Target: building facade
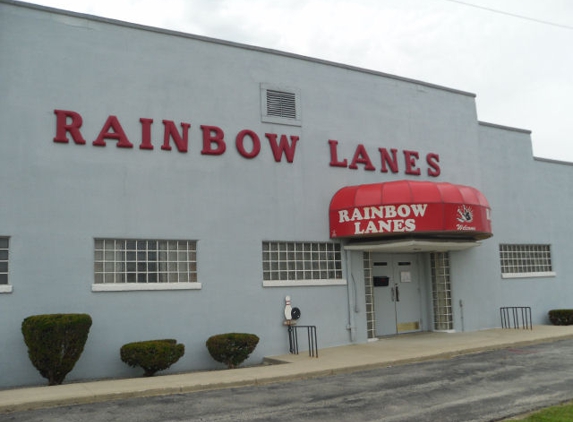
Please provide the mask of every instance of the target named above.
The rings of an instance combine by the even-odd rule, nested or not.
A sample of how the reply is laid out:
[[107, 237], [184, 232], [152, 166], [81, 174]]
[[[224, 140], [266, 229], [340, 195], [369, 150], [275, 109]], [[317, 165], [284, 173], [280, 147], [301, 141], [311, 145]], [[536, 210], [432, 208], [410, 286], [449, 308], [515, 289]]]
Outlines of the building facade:
[[500, 306], [531, 306], [534, 325], [548, 323], [547, 311], [571, 306], [573, 261], [570, 256], [571, 164], [533, 157], [529, 131], [479, 122], [473, 94], [409, 79], [297, 55], [21, 3], [0, 0], [0, 122], [0, 284], [1, 388], [44, 383], [29, 361], [20, 328], [24, 317], [39, 314], [78, 312], [90, 314], [94, 320], [84, 352], [67, 380], [136, 376], [141, 374], [120, 361], [119, 348], [129, 342], [171, 337], [186, 345], [186, 354], [168, 373], [222, 367], [209, 356], [204, 342], [213, 334], [246, 331], [260, 336], [260, 342], [247, 364], [290, 351], [284, 313], [286, 296], [302, 312], [298, 325], [316, 325], [319, 348], [371, 341], [384, 336], [420, 331], [468, 331], [500, 327]]

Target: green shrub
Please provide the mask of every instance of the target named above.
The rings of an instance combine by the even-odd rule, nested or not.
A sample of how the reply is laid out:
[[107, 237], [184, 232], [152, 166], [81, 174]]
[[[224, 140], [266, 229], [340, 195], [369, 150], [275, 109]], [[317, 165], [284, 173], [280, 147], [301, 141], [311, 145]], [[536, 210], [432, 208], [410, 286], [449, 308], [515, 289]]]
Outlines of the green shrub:
[[255, 334], [235, 333], [228, 333], [226, 334], [214, 335], [207, 340], [206, 345], [210, 354], [214, 360], [226, 364], [228, 368], [235, 368], [248, 358], [250, 354], [254, 351], [260, 339]]
[[177, 344], [177, 341], [173, 339], [163, 339], [161, 340], [153, 340], [129, 343], [121, 347], [120, 352], [121, 360], [125, 363], [132, 367], [140, 366], [144, 371], [144, 376], [152, 376], [158, 371], [167, 369], [176, 362], [184, 355], [185, 349], [184, 344]]
[[550, 310], [548, 314], [550, 320], [552, 324], [557, 325], [573, 325], [573, 309], [556, 309], [554, 310]]
[[48, 379], [49, 385], [58, 385], [62, 383], [66, 376], [73, 368], [83, 352], [92, 322], [91, 316], [85, 314], [50, 314], [30, 316], [24, 319], [21, 327], [25, 342], [28, 348], [28, 355], [32, 363], [44, 378]]

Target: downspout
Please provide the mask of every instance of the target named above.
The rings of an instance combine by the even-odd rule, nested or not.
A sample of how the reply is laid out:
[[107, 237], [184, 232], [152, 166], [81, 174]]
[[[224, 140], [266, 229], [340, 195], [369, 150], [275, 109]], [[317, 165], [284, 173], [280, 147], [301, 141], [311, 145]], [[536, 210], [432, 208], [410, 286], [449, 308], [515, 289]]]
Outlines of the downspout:
[[350, 332], [350, 339], [353, 344], [356, 340], [356, 330], [354, 314], [359, 311], [356, 296], [356, 284], [351, 268], [351, 260], [349, 256], [348, 250], [344, 249], [344, 253], [346, 265], [347, 294], [348, 296], [348, 321], [347, 328]]

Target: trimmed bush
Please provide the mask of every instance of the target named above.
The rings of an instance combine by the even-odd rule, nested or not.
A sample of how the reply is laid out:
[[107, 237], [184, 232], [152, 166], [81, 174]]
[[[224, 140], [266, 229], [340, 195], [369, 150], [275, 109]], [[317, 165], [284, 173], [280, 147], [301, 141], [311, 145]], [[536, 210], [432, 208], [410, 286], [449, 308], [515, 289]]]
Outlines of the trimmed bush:
[[33, 365], [47, 381], [49, 385], [58, 385], [62, 383], [68, 373], [72, 370], [79, 359], [84, 349], [92, 322], [91, 316], [85, 314], [49, 314], [31, 316], [24, 319], [21, 327], [25, 342], [28, 348], [28, 355]]
[[554, 310], [550, 310], [548, 314], [550, 320], [553, 325], [573, 325], [573, 309], [556, 309]]
[[173, 339], [163, 339], [161, 340], [153, 340], [129, 343], [121, 347], [120, 352], [121, 360], [125, 363], [132, 367], [140, 366], [144, 371], [144, 376], [152, 376], [158, 371], [167, 369], [176, 362], [184, 355], [185, 349], [184, 344], [177, 344], [177, 341]]
[[206, 345], [210, 354], [214, 360], [226, 364], [229, 369], [238, 367], [242, 362], [246, 360], [255, 349], [259, 341], [259, 337], [253, 334], [239, 333], [228, 333], [226, 334], [214, 335], [207, 340]]

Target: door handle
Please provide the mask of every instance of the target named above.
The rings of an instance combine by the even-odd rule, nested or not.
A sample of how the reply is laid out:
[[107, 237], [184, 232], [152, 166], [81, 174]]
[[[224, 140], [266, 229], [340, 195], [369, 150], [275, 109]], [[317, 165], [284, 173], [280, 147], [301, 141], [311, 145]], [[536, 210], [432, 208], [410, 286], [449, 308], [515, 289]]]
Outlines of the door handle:
[[399, 286], [397, 285], [395, 286], [396, 294], [396, 302], [399, 302], [400, 301], [399, 294]]
[[392, 302], [395, 302], [395, 287], [391, 287], [391, 298]]

